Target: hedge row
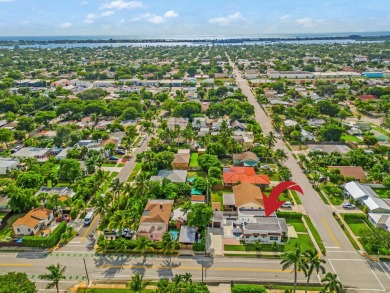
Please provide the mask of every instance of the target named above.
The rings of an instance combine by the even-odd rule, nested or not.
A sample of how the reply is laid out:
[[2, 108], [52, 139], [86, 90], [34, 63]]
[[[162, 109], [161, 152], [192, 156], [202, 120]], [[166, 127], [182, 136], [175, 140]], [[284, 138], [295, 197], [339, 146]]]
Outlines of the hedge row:
[[276, 211], [277, 217], [286, 218], [294, 218], [301, 219], [302, 215], [302, 213], [296, 212], [288, 212], [278, 211], [277, 213]]
[[232, 293], [267, 293], [267, 291], [264, 286], [260, 285], [245, 285], [241, 284], [239, 285], [234, 285], [232, 288]]
[[366, 215], [362, 213], [346, 213], [341, 216], [345, 219], [364, 219], [362, 220], [366, 219]]
[[65, 232], [67, 225], [66, 221], [62, 221], [48, 237], [36, 236], [25, 236], [23, 237], [22, 242], [25, 246], [30, 247], [34, 247], [51, 248], [53, 247], [59, 242], [61, 235]]

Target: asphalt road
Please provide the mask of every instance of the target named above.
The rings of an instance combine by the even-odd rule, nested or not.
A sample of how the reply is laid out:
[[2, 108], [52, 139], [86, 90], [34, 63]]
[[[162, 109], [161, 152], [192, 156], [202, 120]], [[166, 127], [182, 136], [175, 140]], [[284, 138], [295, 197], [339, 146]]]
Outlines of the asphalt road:
[[[292, 180], [300, 185], [305, 195], [300, 197], [304, 208], [306, 212], [310, 217], [313, 223], [317, 229], [323, 241], [327, 251], [327, 256], [328, 262], [331, 266], [333, 271], [338, 274], [341, 281], [346, 288], [353, 288], [366, 289], [367, 292], [378, 291], [386, 291], [390, 292], [390, 276], [385, 273], [385, 277], [381, 282], [372, 269], [378, 265], [369, 260], [364, 260], [354, 248], [341, 228], [333, 217], [331, 207], [323, 203], [318, 194], [313, 188], [311, 184], [288, 149], [285, 144], [281, 139], [277, 139], [275, 149], [279, 148], [284, 150], [288, 156], [287, 160], [284, 164], [291, 170], [292, 176]], [[271, 120], [265, 113], [257, 101], [249, 86], [247, 81], [243, 78], [234, 63], [230, 62], [230, 64], [233, 68], [233, 73], [236, 77], [236, 81], [241, 90], [248, 98], [248, 102], [254, 106], [255, 112], [255, 118], [262, 128], [264, 133], [267, 134], [274, 130], [271, 124]], [[383, 270], [378, 270], [378, 272], [383, 274]]]

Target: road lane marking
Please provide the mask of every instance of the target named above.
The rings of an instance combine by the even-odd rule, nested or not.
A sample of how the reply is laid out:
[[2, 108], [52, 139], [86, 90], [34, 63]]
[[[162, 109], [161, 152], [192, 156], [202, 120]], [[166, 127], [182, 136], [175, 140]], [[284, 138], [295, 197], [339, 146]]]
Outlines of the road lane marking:
[[94, 220], [93, 220], [84, 234], [81, 238], [80, 243], [82, 243], [84, 239], [93, 225], [96, 220], [97, 220], [98, 216], [94, 217]]
[[370, 270], [374, 276], [381, 286], [384, 292], [385, 291], [386, 291], [385, 287], [383, 285], [380, 281], [376, 274], [375, 273], [368, 264], [366, 260], [365, 262], [367, 266]]
[[322, 222], [324, 223], [325, 227], [328, 231], [334, 242], [338, 249], [339, 247], [340, 249], [340, 245], [339, 242], [338, 242], [330, 228], [324, 218], [322, 218]]
[[32, 266], [32, 264], [23, 264], [7, 263], [0, 263], [0, 266], [3, 267], [20, 267], [18, 266], [22, 267], [25, 267]]
[[[103, 268], [107, 269], [112, 268], [120, 268], [125, 269], [123, 268], [138, 269], [160, 269], [164, 270], [165, 269], [170, 270], [174, 269], [183, 270], [200, 270], [203, 268], [199, 267], [171, 266], [121, 266], [103, 265], [98, 267], [99, 268]], [[278, 269], [268, 269], [246, 268], [206, 268], [206, 270], [213, 271], [242, 271], [263, 272], [270, 272], [287, 273], [291, 273], [290, 269], [285, 271]]]

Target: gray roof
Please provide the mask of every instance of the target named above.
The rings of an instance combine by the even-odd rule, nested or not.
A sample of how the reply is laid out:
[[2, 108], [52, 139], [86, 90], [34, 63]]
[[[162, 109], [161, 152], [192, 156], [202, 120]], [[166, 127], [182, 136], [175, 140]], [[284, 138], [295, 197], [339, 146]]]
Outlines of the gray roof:
[[196, 228], [191, 226], [181, 226], [179, 238], [179, 243], [191, 243], [191, 244], [195, 242], [195, 236]]
[[347, 145], [339, 144], [308, 144], [308, 147], [310, 151], [322, 151], [328, 153], [337, 152], [341, 154], [345, 154], [350, 151], [350, 149]]
[[26, 148], [21, 148], [21, 149], [13, 154], [12, 153], [12, 157], [42, 157], [44, 156], [52, 150], [49, 148], [42, 148], [28, 147], [24, 147]]
[[288, 231], [286, 221], [284, 218], [270, 217], [262, 217], [260, 218], [256, 218], [257, 223], [248, 223], [244, 225], [244, 230], [269, 231], [282, 232], [287, 233]]
[[50, 195], [58, 194], [60, 196], [66, 196], [72, 198], [75, 194], [75, 192], [71, 189], [67, 187], [48, 187], [42, 186], [35, 194], [35, 196], [37, 196], [41, 193], [46, 193]]
[[16, 164], [19, 164], [19, 160], [10, 158], [0, 158], [0, 167], [3, 168], [7, 168], [12, 166]]
[[223, 203], [224, 205], [235, 206], [235, 198], [233, 193], [228, 194], [224, 193], [223, 196]]
[[150, 180], [162, 181], [163, 178], [166, 178], [170, 180], [171, 182], [176, 183], [185, 183], [187, 178], [187, 170], [160, 170], [157, 176], [152, 176]]

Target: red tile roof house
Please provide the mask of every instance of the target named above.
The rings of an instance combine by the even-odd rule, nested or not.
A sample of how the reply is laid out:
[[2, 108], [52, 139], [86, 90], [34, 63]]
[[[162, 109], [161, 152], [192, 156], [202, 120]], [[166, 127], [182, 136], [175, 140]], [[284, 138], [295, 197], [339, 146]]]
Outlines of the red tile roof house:
[[359, 99], [363, 101], [376, 100], [378, 99], [377, 96], [373, 95], [360, 95], [355, 97], [357, 98], [355, 99]]
[[266, 175], [260, 175], [256, 174], [254, 167], [232, 167], [228, 168], [224, 168], [223, 173], [223, 181], [225, 186], [233, 186], [242, 183], [249, 183], [260, 186], [268, 186], [270, 183], [270, 178]]

